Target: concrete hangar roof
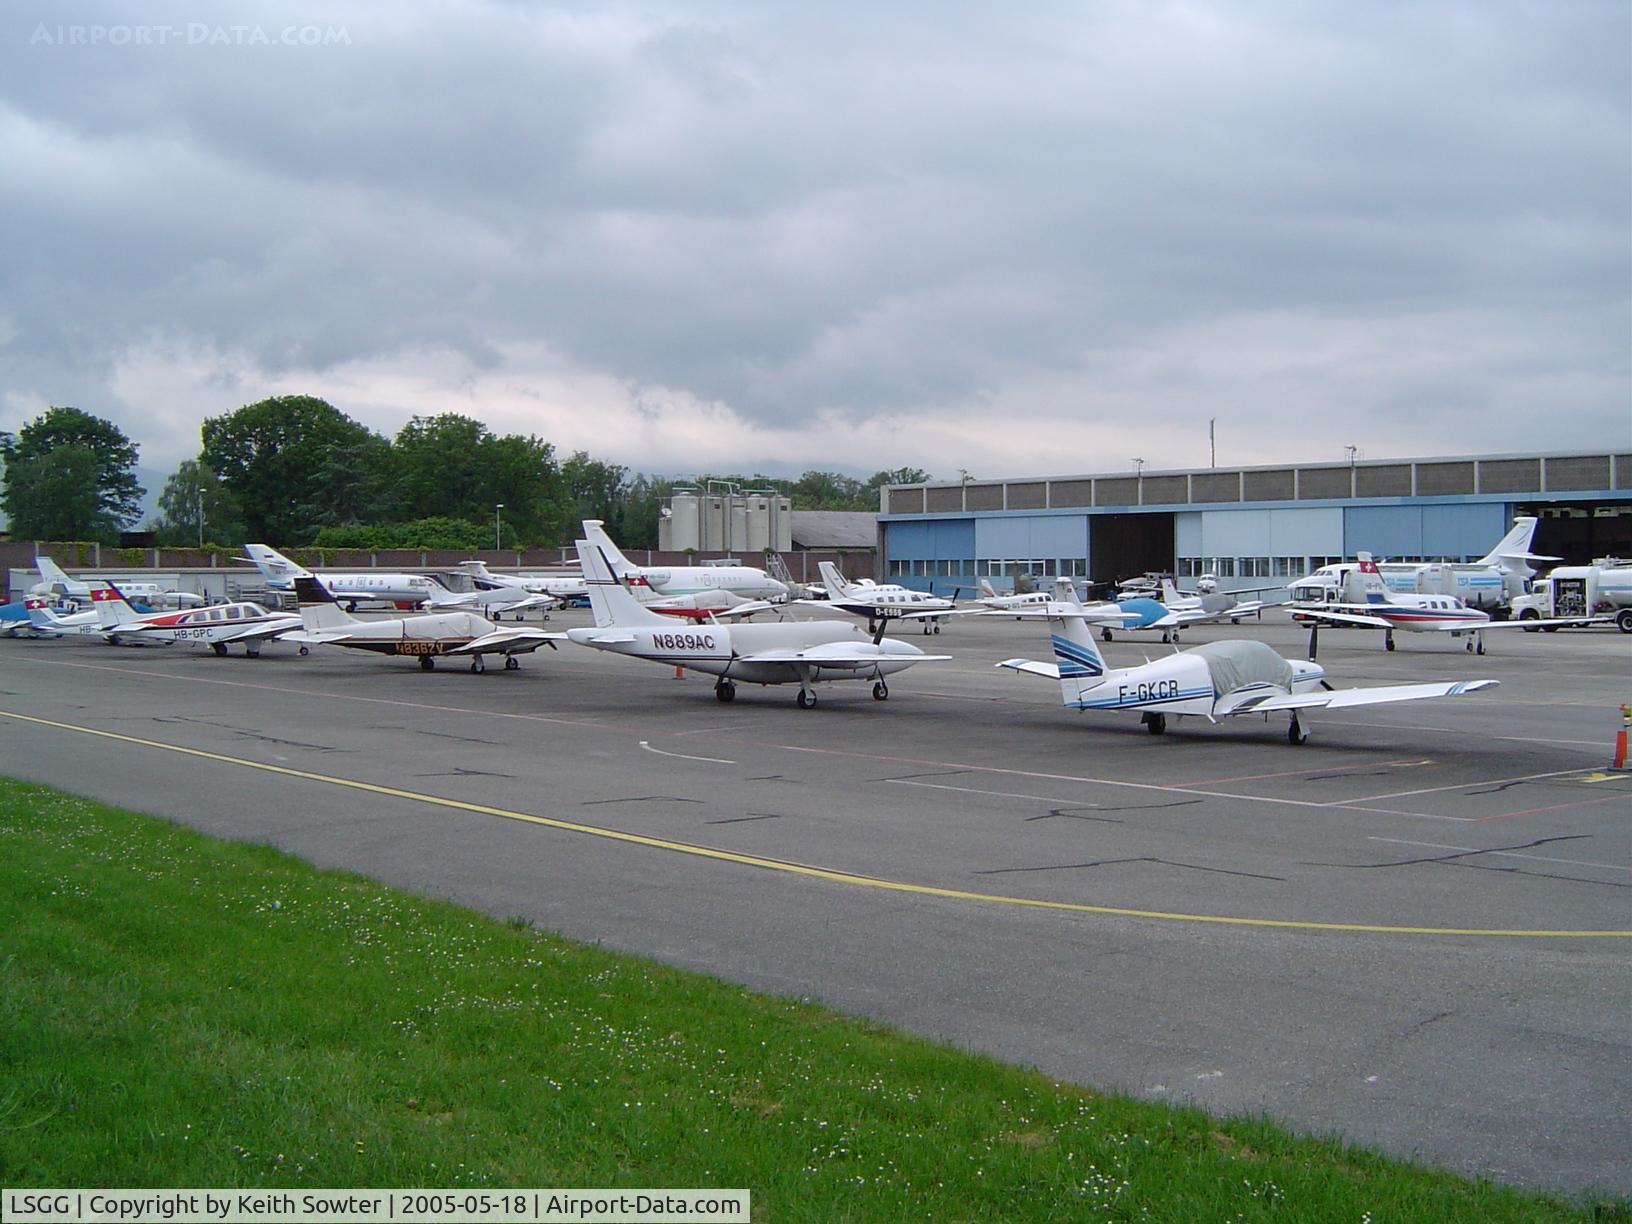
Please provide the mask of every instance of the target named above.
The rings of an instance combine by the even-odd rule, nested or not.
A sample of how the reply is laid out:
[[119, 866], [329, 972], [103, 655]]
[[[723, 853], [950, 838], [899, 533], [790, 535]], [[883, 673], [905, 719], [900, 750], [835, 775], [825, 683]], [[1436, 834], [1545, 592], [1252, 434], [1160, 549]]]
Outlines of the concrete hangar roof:
[[1632, 454], [1606, 451], [1428, 458], [1128, 472], [996, 480], [974, 480], [886, 486], [882, 499], [885, 516], [1073, 509], [1168, 510], [1186, 506], [1444, 498], [1487, 500], [1574, 500], [1582, 497], [1632, 501]]

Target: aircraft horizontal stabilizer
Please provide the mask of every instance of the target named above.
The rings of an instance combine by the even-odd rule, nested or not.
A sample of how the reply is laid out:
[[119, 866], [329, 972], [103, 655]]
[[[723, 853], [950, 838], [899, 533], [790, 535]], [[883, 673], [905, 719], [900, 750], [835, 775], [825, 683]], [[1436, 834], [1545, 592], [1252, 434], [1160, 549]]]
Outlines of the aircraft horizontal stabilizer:
[[881, 651], [858, 651], [852, 644], [832, 643], [801, 649], [773, 649], [759, 651], [741, 656], [738, 662], [745, 664], [808, 664], [818, 666], [868, 667], [883, 662], [909, 661], [913, 663], [928, 661], [945, 661], [953, 656], [918, 654], [907, 656], [894, 655]]
[[1040, 676], [1057, 682], [1060, 678], [1058, 664], [1018, 658], [997, 662], [996, 667], [1009, 669], [1028, 674]]
[[555, 641], [566, 640], [566, 634], [519, 628], [492, 632], [465, 644], [444, 651], [448, 655], [466, 655], [498, 652], [519, 653], [537, 649], [546, 645], [554, 649]]

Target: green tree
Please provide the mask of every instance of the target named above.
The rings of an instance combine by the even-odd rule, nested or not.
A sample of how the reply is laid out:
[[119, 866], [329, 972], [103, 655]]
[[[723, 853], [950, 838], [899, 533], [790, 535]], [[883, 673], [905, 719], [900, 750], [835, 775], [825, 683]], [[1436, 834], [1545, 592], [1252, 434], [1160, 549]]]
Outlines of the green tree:
[[159, 516], [154, 525], [160, 545], [170, 547], [196, 546], [206, 543], [241, 544], [245, 538], [241, 512], [234, 497], [208, 466], [196, 460], [184, 460], [167, 480], [158, 500]]
[[626, 467], [592, 459], [585, 451], [576, 451], [561, 466], [561, 474], [568, 503], [566, 511], [570, 527], [576, 530], [584, 519], [595, 519], [607, 524], [609, 530], [617, 525], [624, 497], [627, 472]]
[[4, 489], [0, 491], [0, 503], [15, 535], [36, 538], [116, 540], [119, 530], [139, 519], [144, 491], [135, 478], [138, 449], [113, 423], [75, 408], [52, 406], [13, 435], [0, 435], [0, 455], [5, 461]]
[[447, 518], [479, 523], [494, 520], [497, 506], [506, 543], [557, 541], [564, 516], [566, 499], [552, 446], [535, 436], [493, 435], [484, 423], [456, 414], [442, 414], [435, 417], [416, 417], [399, 432], [392, 445], [397, 485], [406, 519]]
[[305, 395], [268, 398], [204, 422], [200, 461], [213, 470], [242, 507], [245, 527], [250, 539], [278, 544], [305, 544], [319, 526], [331, 519], [336, 505], [361, 510], [359, 490], [371, 478], [383, 484], [380, 474], [360, 470], [360, 465], [383, 460], [389, 449], [368, 445], [377, 435], [323, 400]]

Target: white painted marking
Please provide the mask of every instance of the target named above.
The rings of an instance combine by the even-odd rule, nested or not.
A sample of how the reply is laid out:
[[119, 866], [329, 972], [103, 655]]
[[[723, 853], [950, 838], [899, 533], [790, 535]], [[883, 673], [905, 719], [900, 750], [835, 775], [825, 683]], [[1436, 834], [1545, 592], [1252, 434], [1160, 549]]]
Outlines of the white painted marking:
[[1560, 858], [1522, 853], [1514, 851], [1482, 850], [1475, 848], [1419, 842], [1401, 839], [1371, 836], [1368, 840], [1404, 845], [1494, 856], [1509, 857], [1566, 865], [1589, 867], [1615, 871], [1632, 872], [1632, 866]]
[[730, 764], [735, 765], [736, 761], [699, 756], [694, 756], [665, 751], [652, 747], [648, 741], [641, 740], [638, 745], [643, 749], [654, 754], [675, 758], [712, 763]]
[[1394, 792], [1358, 797], [1347, 800], [1329, 801], [1325, 806], [1346, 806], [1376, 802], [1381, 800], [1467, 789], [1479, 787], [1504, 786], [1519, 783], [1573, 775], [1584, 772], [1579, 768], [1507, 778], [1479, 779], [1434, 787]]

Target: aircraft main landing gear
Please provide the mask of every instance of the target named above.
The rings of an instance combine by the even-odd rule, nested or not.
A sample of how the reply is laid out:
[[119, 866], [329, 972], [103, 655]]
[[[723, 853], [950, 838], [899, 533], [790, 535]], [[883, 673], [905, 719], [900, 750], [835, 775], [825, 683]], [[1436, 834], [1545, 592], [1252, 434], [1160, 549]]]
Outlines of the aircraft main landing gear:
[[729, 703], [734, 700], [736, 693], [736, 687], [733, 681], [721, 678], [714, 686], [715, 696], [720, 703]]
[[505, 670], [519, 670], [520, 666], [519, 658], [514, 655], [507, 655], [504, 664]]
[[225, 642], [217, 642], [212, 644], [211, 649], [217, 656], [224, 657], [228, 654], [228, 648]]
[[817, 703], [817, 699], [815, 694], [802, 687], [796, 698], [796, 703], [799, 709], [806, 709], [813, 708]]
[[875, 700], [880, 701], [887, 700], [889, 694], [887, 686], [882, 680], [875, 682], [872, 691], [872, 695]]
[[310, 655], [310, 648], [306, 645], [301, 645], [298, 649], [299, 655], [304, 657]]
[[1151, 735], [1160, 735], [1166, 732], [1166, 717], [1164, 713], [1147, 711], [1142, 716], [1141, 720]]
[[1307, 729], [1304, 725], [1297, 711], [1293, 711], [1289, 723], [1287, 737], [1290, 744], [1297, 745], [1304, 745], [1309, 738]]
[[485, 661], [482, 656], [478, 654], [471, 659], [470, 670], [473, 674], [485, 673]]
[[435, 660], [433, 656], [426, 655], [420, 657], [420, 668], [424, 671], [432, 671], [435, 667]]

